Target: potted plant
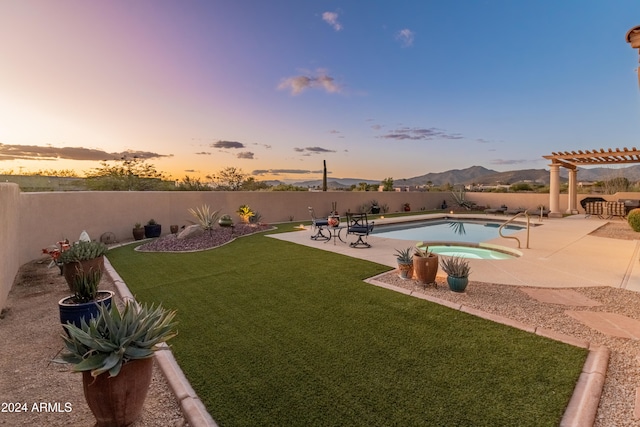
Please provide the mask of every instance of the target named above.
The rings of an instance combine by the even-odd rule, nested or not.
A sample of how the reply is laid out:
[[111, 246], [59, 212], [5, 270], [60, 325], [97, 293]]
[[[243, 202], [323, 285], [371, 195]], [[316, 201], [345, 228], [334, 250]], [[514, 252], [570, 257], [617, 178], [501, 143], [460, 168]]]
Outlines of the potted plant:
[[377, 200], [374, 199], [370, 201], [370, 213], [373, 214], [379, 214], [380, 212], [380, 207]]
[[158, 224], [154, 219], [150, 219], [144, 227], [145, 233], [145, 237], [150, 238], [155, 238], [160, 236], [161, 234], [161, 224]]
[[412, 211], [411, 210], [410, 203], [407, 202], [403, 204], [403, 211], [408, 212]]
[[438, 256], [429, 251], [427, 246], [419, 242], [414, 251], [413, 262], [414, 273], [417, 280], [425, 286], [430, 284], [434, 284], [437, 287], [435, 280], [438, 269]]
[[399, 273], [399, 277], [403, 279], [411, 279], [413, 276], [413, 262], [412, 247], [409, 247], [405, 249], [396, 249], [397, 262], [398, 266]]
[[224, 215], [222, 215], [218, 221], [219, 226], [224, 227], [229, 227], [233, 225], [233, 221], [230, 215], [226, 214]]
[[338, 227], [340, 223], [340, 216], [338, 211], [337, 210], [337, 202], [332, 202], [332, 208], [329, 215], [327, 219], [328, 225], [331, 227]]
[[74, 276], [73, 289], [74, 294], [61, 299], [58, 303], [61, 322], [63, 326], [69, 322], [78, 327], [81, 325], [81, 318], [88, 322], [90, 318], [97, 317], [99, 310], [99, 305], [104, 305], [108, 308], [111, 304], [114, 293], [111, 291], [100, 291], [98, 288], [102, 275], [102, 271], [98, 269], [94, 270], [92, 269], [84, 274]]
[[457, 256], [451, 257], [444, 257], [441, 262], [441, 266], [447, 275], [447, 282], [451, 291], [458, 292], [464, 292], [468, 283], [468, 277], [470, 273], [470, 269], [467, 259]]
[[251, 208], [247, 205], [241, 205], [236, 212], [241, 219], [243, 223], [247, 224], [250, 222], [250, 218], [254, 216], [255, 214]]
[[134, 239], [134, 240], [138, 241], [143, 239], [145, 235], [145, 231], [141, 224], [142, 223], [135, 223], [134, 227], [132, 231]]
[[84, 393], [87, 403], [97, 420], [97, 426], [129, 426], [140, 416], [151, 380], [154, 352], [158, 350], [160, 345], [176, 335], [174, 318], [176, 311], [168, 311], [160, 306], [139, 305], [132, 301], [127, 301], [121, 311], [114, 303], [110, 308], [100, 305], [98, 316], [87, 322], [83, 320], [80, 327], [69, 324], [65, 325], [68, 335], [62, 335], [66, 349], [58, 361], [74, 364], [73, 371], [82, 372]]
[[92, 271], [100, 270], [101, 274], [104, 270], [104, 256], [107, 252], [108, 248], [104, 243], [93, 241], [80, 241], [73, 244], [66, 250], [60, 254], [59, 260], [63, 265], [63, 273], [70, 289], [73, 293], [76, 276], [81, 276]]

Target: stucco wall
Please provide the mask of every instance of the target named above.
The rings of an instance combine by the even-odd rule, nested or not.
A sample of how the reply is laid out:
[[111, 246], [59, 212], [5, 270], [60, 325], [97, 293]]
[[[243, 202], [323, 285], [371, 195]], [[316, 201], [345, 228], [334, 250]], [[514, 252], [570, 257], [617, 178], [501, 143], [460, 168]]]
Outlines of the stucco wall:
[[[329, 214], [332, 202], [337, 202], [338, 211], [342, 214], [348, 210], [355, 212], [360, 211], [360, 206], [374, 199], [389, 206], [389, 212], [400, 212], [404, 203], [410, 203], [412, 211], [437, 209], [445, 199], [451, 207], [452, 203], [451, 193], [429, 192], [206, 192], [69, 192], [20, 193], [17, 184], [0, 184], [0, 309], [4, 304], [19, 266], [29, 261], [42, 257], [42, 249], [62, 239], [76, 240], [84, 229], [94, 239], [99, 239], [104, 232], [113, 232], [118, 241], [132, 239], [132, 227], [136, 222], [145, 223], [152, 218], [162, 225], [162, 234], [168, 234], [170, 224], [189, 225], [192, 218], [187, 209], [209, 204], [210, 208], [230, 215], [238, 222], [236, 211], [240, 205], [246, 204], [261, 214], [264, 222], [275, 223], [292, 221], [299, 222], [309, 220], [308, 206], [313, 206], [319, 217]], [[481, 206], [499, 207], [502, 203], [511, 208], [521, 207], [533, 209], [542, 204], [549, 207], [549, 194], [509, 193], [466, 193], [466, 199]], [[639, 193], [625, 193], [619, 195], [603, 196], [609, 200], [622, 198], [640, 199]], [[563, 213], [568, 206], [566, 193], [560, 196], [560, 208]], [[589, 195], [578, 195], [579, 200]]]
[[19, 260], [19, 252], [15, 249], [20, 247], [20, 242], [18, 237], [19, 205], [20, 190], [17, 184], [9, 183], [0, 183], [0, 309], [5, 307], [8, 294], [11, 288], [18, 269], [21, 264]]

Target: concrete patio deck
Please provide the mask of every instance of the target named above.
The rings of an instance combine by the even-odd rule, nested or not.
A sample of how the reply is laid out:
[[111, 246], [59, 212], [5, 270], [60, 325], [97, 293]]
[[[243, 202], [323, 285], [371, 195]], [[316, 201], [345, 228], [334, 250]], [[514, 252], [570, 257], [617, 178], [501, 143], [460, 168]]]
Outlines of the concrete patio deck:
[[[509, 285], [556, 288], [607, 286], [640, 291], [640, 240], [622, 240], [588, 235], [610, 221], [593, 218], [585, 218], [582, 214], [568, 217], [544, 219], [541, 223], [538, 217], [531, 217], [531, 223], [537, 225], [530, 228], [529, 249], [526, 249], [526, 230], [512, 234], [520, 239], [522, 248], [518, 249], [516, 240], [500, 238], [485, 242], [521, 251], [522, 257], [505, 260], [469, 260], [472, 271], [471, 280], [475, 281]], [[416, 241], [389, 239], [372, 235], [367, 238], [372, 248], [352, 248], [347, 244], [332, 240], [327, 242], [310, 240], [311, 232], [307, 230], [271, 235], [271, 237], [371, 261], [396, 268], [395, 249], [414, 245]], [[377, 219], [376, 225], [388, 224], [406, 221], [408, 217]], [[427, 214], [409, 217], [412, 221], [419, 219], [442, 218], [443, 214]], [[506, 220], [504, 216], [482, 215], [472, 215], [476, 218]], [[448, 218], [472, 217], [468, 215], [449, 214]], [[440, 270], [437, 275], [444, 277], [444, 273]]]

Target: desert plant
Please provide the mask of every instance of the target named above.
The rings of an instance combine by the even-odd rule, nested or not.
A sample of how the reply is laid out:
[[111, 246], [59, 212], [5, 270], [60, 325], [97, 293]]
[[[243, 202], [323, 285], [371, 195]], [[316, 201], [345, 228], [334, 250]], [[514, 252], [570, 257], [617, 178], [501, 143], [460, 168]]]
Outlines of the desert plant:
[[399, 263], [403, 263], [407, 264], [412, 263], [413, 256], [412, 253], [412, 247], [409, 247], [405, 249], [396, 249], [396, 254], [397, 260]]
[[468, 277], [470, 273], [470, 269], [467, 259], [457, 256], [452, 257], [442, 257], [440, 264], [442, 268], [448, 275], [453, 277], [460, 278]]
[[630, 211], [627, 216], [627, 220], [632, 229], [637, 232], [640, 232], [640, 208], [635, 208]]
[[251, 208], [247, 205], [241, 205], [236, 212], [241, 219], [243, 223], [249, 223], [251, 217], [255, 216], [255, 214]]
[[61, 360], [74, 365], [73, 370], [78, 372], [89, 371], [94, 378], [107, 371], [111, 377], [118, 375], [124, 363], [130, 360], [147, 358], [152, 357], [159, 344], [170, 339], [176, 335], [175, 311], [168, 311], [160, 306], [139, 305], [135, 302], [127, 301], [122, 311], [114, 303], [109, 309], [101, 305], [98, 318], [91, 318], [88, 324], [83, 318], [80, 327], [69, 324], [64, 325], [69, 335], [62, 335], [67, 351], [61, 355]]
[[152, 218], [153, 219], [150, 219], [147, 223], [147, 225], [154, 226], [152, 225], [157, 225], [157, 224], [156, 220]]
[[59, 261], [64, 264], [94, 259], [106, 254], [108, 250], [107, 246], [103, 243], [94, 241], [82, 241], [74, 243], [69, 249], [62, 252], [60, 256]]
[[85, 274], [75, 275], [73, 281], [73, 302], [78, 303], [86, 303], [97, 299], [98, 292], [98, 288], [102, 275], [102, 271], [99, 269], [92, 269]]
[[[255, 211], [254, 210], [254, 214], [251, 218], [250, 216], [249, 222], [253, 224], [257, 224], [261, 222], [262, 218], [262, 216], [259, 212]], [[289, 217], [290, 221], [293, 221], [293, 215], [290, 215]]]
[[142, 223], [137, 222], [134, 224], [134, 228], [137, 229], [139, 229], [143, 228], [141, 224]]
[[432, 252], [430, 250], [429, 252], [428, 246], [424, 246], [424, 250], [420, 247], [415, 247], [414, 250], [414, 256], [419, 257], [427, 257], [431, 256]]
[[[201, 207], [196, 209], [190, 208], [189, 211], [197, 220], [197, 224], [201, 226], [205, 230], [211, 231], [216, 223], [219, 215], [219, 211], [215, 211], [211, 212], [209, 205], [206, 204]], [[188, 221], [194, 224], [196, 223], [192, 221]]]

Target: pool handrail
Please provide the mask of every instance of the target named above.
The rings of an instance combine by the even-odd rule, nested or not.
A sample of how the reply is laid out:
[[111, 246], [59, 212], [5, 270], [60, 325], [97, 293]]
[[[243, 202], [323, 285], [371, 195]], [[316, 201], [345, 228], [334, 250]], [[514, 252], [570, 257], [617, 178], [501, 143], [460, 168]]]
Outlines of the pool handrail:
[[515, 215], [502, 224], [498, 229], [498, 233], [501, 237], [515, 239], [518, 244], [518, 249], [522, 248], [521, 247], [521, 243], [519, 238], [515, 236], [510, 236], [512, 235], [507, 236], [503, 235], [502, 232], [503, 227], [512, 222], [521, 215], [525, 215], [527, 220], [527, 229], [526, 248], [529, 249], [529, 239], [530, 221], [530, 217], [527, 209], [523, 212], [520, 212]]

